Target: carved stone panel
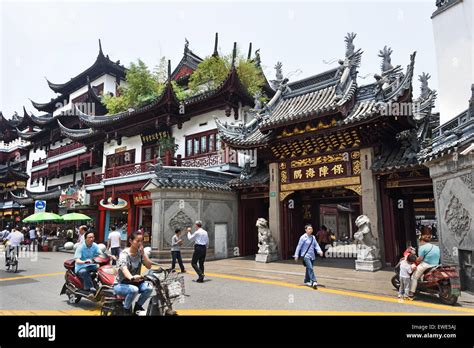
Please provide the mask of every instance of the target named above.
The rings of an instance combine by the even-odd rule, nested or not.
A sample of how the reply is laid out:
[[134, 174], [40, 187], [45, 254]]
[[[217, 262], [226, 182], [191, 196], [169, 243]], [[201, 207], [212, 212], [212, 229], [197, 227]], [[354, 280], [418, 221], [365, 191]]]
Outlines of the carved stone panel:
[[463, 182], [469, 189], [470, 190], [472, 190], [472, 173], [468, 173], [460, 177]]
[[179, 211], [170, 221], [166, 230], [165, 233], [164, 247], [167, 248], [171, 247], [171, 240], [173, 235], [174, 235], [177, 228], [181, 229], [182, 233], [182, 238], [185, 243], [183, 246], [189, 246], [190, 242], [184, 237], [186, 234], [186, 228], [192, 226], [193, 222], [191, 218], [183, 211]]
[[447, 180], [440, 180], [435, 183], [435, 189], [437, 198], [439, 199], [444, 188], [446, 184]]
[[452, 195], [444, 216], [447, 225], [450, 233], [454, 238], [458, 245], [462, 245], [465, 239], [469, 233], [472, 220], [468, 211], [456, 196]]

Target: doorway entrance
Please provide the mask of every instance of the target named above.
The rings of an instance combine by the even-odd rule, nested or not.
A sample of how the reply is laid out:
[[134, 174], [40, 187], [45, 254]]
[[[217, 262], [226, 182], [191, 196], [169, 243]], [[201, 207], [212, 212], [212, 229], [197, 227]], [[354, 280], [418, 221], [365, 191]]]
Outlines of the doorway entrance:
[[350, 240], [357, 229], [354, 222], [361, 212], [360, 201], [360, 197], [357, 192], [347, 188], [332, 188], [305, 190], [297, 191], [288, 196], [282, 203], [282, 255], [284, 259], [288, 259], [292, 257], [294, 253], [300, 237], [304, 232], [304, 225], [309, 224], [313, 225], [314, 235], [324, 224], [332, 234], [334, 240], [341, 243]]

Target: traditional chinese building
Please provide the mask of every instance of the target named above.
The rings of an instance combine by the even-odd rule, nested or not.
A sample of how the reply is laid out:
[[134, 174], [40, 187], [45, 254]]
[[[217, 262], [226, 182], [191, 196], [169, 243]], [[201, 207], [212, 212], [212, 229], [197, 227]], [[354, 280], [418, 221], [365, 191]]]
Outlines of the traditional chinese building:
[[432, 20], [438, 70], [438, 77], [441, 120], [441, 124], [432, 131], [432, 139], [428, 141], [418, 155], [419, 161], [428, 168], [433, 184], [442, 263], [458, 265], [462, 290], [474, 291], [474, 272], [473, 268], [474, 248], [474, 225], [472, 221], [474, 214], [474, 187], [473, 183], [474, 163], [474, 96], [473, 55], [472, 48], [474, 44], [472, 33], [473, 17], [465, 14], [472, 13], [473, 1], [448, 0], [450, 1], [436, 1], [436, 9], [432, 15]]
[[[269, 218], [270, 228], [278, 244], [280, 257], [290, 258], [307, 222], [319, 226], [325, 220], [320, 217], [331, 207], [336, 210], [341, 205], [351, 212], [351, 223], [346, 230], [355, 230], [354, 220], [360, 213], [370, 217], [373, 232], [377, 237], [385, 262], [394, 264], [405, 246], [415, 239], [415, 207], [425, 199], [432, 205], [431, 180], [427, 172], [416, 160], [416, 152], [424, 137], [428, 137], [433, 123], [431, 111], [436, 94], [425, 85], [425, 89], [417, 100], [412, 99], [412, 79], [416, 53], [411, 54], [406, 70], [391, 64], [391, 49], [386, 47], [378, 54], [382, 59], [382, 72], [374, 76], [376, 82], [359, 86], [357, 79], [357, 70], [361, 63], [362, 51], [354, 47], [355, 34], [347, 34], [345, 58], [339, 61], [339, 67], [295, 82], [290, 82], [282, 75], [281, 64], [277, 64], [277, 79], [273, 82], [277, 92], [265, 106], [249, 111], [248, 123], [226, 124], [216, 120], [221, 137], [228, 146], [243, 150], [258, 152], [258, 163], [251, 169], [249, 164], [241, 177], [230, 184], [239, 191], [239, 246], [243, 254], [255, 253], [255, 222], [258, 215]], [[401, 199], [405, 205], [396, 206]]]
[[[58, 120], [62, 135], [90, 149], [103, 147], [103, 166], [84, 176], [85, 187], [90, 197], [90, 206], [98, 210], [99, 241], [106, 238], [111, 224], [125, 225], [128, 232], [141, 226], [151, 232], [151, 245], [168, 257], [171, 238], [176, 227], [184, 229], [198, 219], [202, 220], [210, 236], [210, 257], [228, 257], [237, 245], [237, 196], [227, 184], [240, 171], [237, 154], [222, 146], [214, 120], [215, 116], [223, 122], [229, 119], [245, 121], [246, 113], [254, 104], [254, 97], [249, 94], [239, 78], [236, 67], [237, 51], [234, 43], [232, 66], [225, 80], [215, 88], [206, 90], [179, 100], [173, 89], [173, 81], [186, 88], [190, 76], [202, 59], [193, 52], [186, 41], [183, 57], [173, 71], [168, 61], [168, 77], [163, 92], [153, 101], [142, 107], [114, 114], [94, 115], [76, 109], [78, 124], [74, 126], [65, 125], [62, 119]], [[252, 59], [249, 52], [248, 58], [260, 67], [259, 54]], [[267, 84], [263, 89], [272, 97], [273, 91]], [[217, 34], [212, 55], [217, 55]], [[184, 249], [191, 247], [191, 242], [185, 242]]]
[[78, 190], [83, 186], [85, 175], [94, 171], [102, 165], [102, 146], [89, 150], [83, 144], [73, 141], [62, 135], [59, 127], [58, 120], [70, 127], [76, 127], [80, 120], [70, 112], [76, 108], [95, 114], [102, 115], [107, 112], [101, 101], [101, 96], [105, 94], [116, 94], [119, 86], [125, 80], [125, 68], [121, 66], [119, 61], [113, 62], [103, 52], [99, 40], [99, 53], [94, 63], [87, 69], [64, 84], [58, 84], [47, 81], [50, 88], [59, 95], [46, 103], [39, 103], [32, 101], [33, 106], [44, 114], [36, 115], [30, 113], [24, 108], [22, 117], [17, 117], [16, 133], [20, 140], [30, 144], [25, 171], [29, 173], [30, 178], [25, 191], [12, 195], [13, 200], [20, 204], [25, 205], [31, 214], [34, 210], [34, 200], [46, 200], [46, 211], [61, 212], [82, 208], [83, 212], [94, 216], [95, 212], [87, 207], [87, 201], [76, 202], [73, 206], [70, 199], [60, 201], [62, 191], [74, 188]]

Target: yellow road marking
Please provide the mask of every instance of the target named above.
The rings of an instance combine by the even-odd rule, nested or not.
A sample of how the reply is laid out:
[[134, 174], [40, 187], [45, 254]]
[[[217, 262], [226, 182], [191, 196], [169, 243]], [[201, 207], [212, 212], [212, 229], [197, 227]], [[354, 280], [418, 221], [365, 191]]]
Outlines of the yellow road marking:
[[[302, 310], [265, 310], [243, 309], [185, 309], [177, 311], [178, 315], [187, 316], [275, 316], [361, 316], [405, 316], [409, 315], [424, 316], [440, 316], [436, 313], [396, 312], [369, 312], [347, 311]], [[92, 310], [0, 310], [0, 316], [67, 316], [96, 316], [100, 315], [100, 310]], [[455, 313], [451, 314], [445, 314], [449, 316], [464, 316], [469, 314], [462, 314]]]
[[[318, 287], [318, 291], [322, 292], [368, 299], [396, 303], [403, 305], [408, 305], [453, 311], [465, 312], [474, 315], [474, 309], [456, 307], [452, 306], [437, 304], [415, 301], [405, 301], [401, 303], [399, 302], [398, 298], [393, 298], [386, 296], [367, 294], [352, 291], [331, 289]], [[208, 275], [218, 278], [231, 279], [251, 282], [295, 288], [304, 289], [311, 291], [316, 291], [306, 286], [283, 282], [244, 277], [230, 275], [209, 273]]]
[[21, 316], [38, 316], [42, 315], [47, 316], [72, 315], [77, 316], [85, 316], [100, 315], [100, 310], [94, 309], [95, 310], [78, 309], [76, 310], [0, 310], [0, 316], [12, 316], [16, 315]]
[[[313, 310], [261, 310], [229, 309], [191, 309], [187, 310], [177, 310], [178, 315], [188, 316], [204, 316], [208, 315], [237, 316], [311, 316], [315, 316], [319, 315], [324, 316], [405, 316], [409, 315], [420, 316], [440, 316], [436, 313], [432, 313], [400, 312], [369, 312], [347, 311], [335, 311]], [[452, 314], [446, 314], [450, 316], [465, 316], [469, 314], [461, 314], [456, 313]]]
[[[330, 289], [319, 287], [317, 291], [321, 292], [329, 293], [366, 299], [397, 303], [401, 305], [409, 305], [444, 310], [468, 313], [474, 316], [474, 309], [437, 304], [415, 301], [409, 301], [399, 302], [398, 298], [394, 298], [386, 296], [367, 294], [353, 291]], [[218, 278], [236, 280], [263, 284], [280, 286], [299, 289], [302, 289], [310, 291], [316, 291], [308, 287], [292, 283], [254, 278], [214, 273], [207, 273], [207, 276]], [[39, 274], [27, 276], [0, 279], [0, 282], [4, 281], [52, 276], [64, 274], [64, 272], [55, 272], [57, 273]], [[196, 272], [188, 271], [189, 274], [194, 274]], [[0, 311], [1, 316], [2, 311]]]
[[[353, 291], [330, 289], [320, 287], [316, 290], [309, 288], [309, 287], [292, 283], [254, 278], [244, 277], [224, 274], [212, 273], [206, 273], [206, 275], [211, 277], [236, 280], [257, 283], [270, 285], [274, 285], [298, 289], [304, 289], [310, 291], [316, 291], [341, 295], [373, 300], [396, 303], [403, 305], [407, 305], [452, 311], [469, 313], [474, 316], [474, 309], [465, 308], [446, 305], [415, 301], [409, 301], [399, 302], [398, 298], [394, 298], [386, 296], [361, 293]], [[187, 272], [191, 274], [195, 274], [195, 272]]]
[[0, 278], [0, 282], [5, 281], [10, 281], [22, 279], [36, 278], [40, 277], [44, 277], [60, 275], [64, 275], [65, 274], [64, 270], [63, 272], [50, 273], [44, 274], [36, 274], [32, 275], [22, 276], [7, 278]]

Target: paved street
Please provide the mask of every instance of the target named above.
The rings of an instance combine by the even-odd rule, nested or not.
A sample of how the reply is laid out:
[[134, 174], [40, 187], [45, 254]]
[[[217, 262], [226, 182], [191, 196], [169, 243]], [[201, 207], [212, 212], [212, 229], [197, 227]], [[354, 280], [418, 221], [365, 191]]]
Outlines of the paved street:
[[[191, 266], [187, 264], [189, 273], [185, 274], [186, 296], [182, 302], [175, 304], [179, 315], [240, 315], [269, 315], [273, 314], [294, 315], [321, 315], [365, 315], [369, 314], [384, 315], [390, 314], [401, 315], [412, 313], [427, 315], [445, 314], [464, 315], [474, 315], [474, 308], [471, 302], [466, 300], [455, 307], [442, 305], [437, 299], [423, 296], [418, 300], [410, 303], [399, 303], [393, 290], [378, 290], [390, 272], [364, 273], [359, 272], [355, 275], [350, 268], [324, 267], [323, 262], [336, 264], [337, 260], [324, 260], [317, 269], [321, 286], [317, 291], [301, 285], [303, 268], [291, 263], [285, 262], [269, 264], [258, 264], [247, 258], [240, 258], [208, 262], [206, 272], [208, 279], [203, 285], [193, 281], [196, 277], [191, 271]], [[77, 305], [68, 304], [65, 296], [59, 295], [63, 282], [63, 261], [73, 255], [57, 252], [59, 253], [40, 253], [20, 260], [19, 274], [8, 273], [3, 266], [3, 255], [0, 273], [0, 314], [5, 315], [11, 314], [98, 315], [98, 310], [94, 304], [84, 299]], [[361, 289], [361, 282], [366, 291], [350, 290], [349, 285], [354, 284], [353, 289]], [[471, 300], [468, 294], [461, 296]], [[360, 281], [364, 277], [368, 278], [366, 282]]]

